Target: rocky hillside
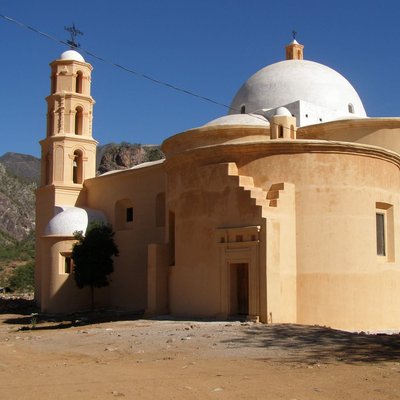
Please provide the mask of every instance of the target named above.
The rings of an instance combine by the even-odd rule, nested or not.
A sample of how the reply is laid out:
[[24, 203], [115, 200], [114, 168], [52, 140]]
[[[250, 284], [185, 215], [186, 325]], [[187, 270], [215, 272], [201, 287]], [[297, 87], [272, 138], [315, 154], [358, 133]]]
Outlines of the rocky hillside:
[[34, 191], [36, 187], [36, 182], [25, 180], [12, 175], [7, 171], [4, 165], [0, 163], [0, 245], [9, 244], [21, 240], [29, 236], [34, 228], [35, 219], [35, 215], [34, 211], [35, 205]]
[[158, 146], [152, 145], [132, 144], [124, 142], [119, 144], [111, 143], [103, 146], [99, 146], [97, 150], [97, 170], [99, 174], [102, 174], [109, 171], [127, 169], [144, 162], [154, 161], [165, 157]]
[[39, 183], [40, 177], [40, 159], [36, 157], [30, 155], [8, 152], [0, 157], [0, 162], [7, 170], [10, 174], [20, 178]]

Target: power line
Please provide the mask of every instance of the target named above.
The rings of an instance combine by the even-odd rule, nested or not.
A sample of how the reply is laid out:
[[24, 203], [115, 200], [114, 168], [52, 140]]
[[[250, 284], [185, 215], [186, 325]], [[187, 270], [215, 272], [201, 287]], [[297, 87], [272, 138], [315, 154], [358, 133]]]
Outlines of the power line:
[[[238, 111], [223, 103], [217, 101], [205, 96], [196, 93], [186, 89], [181, 88], [177, 86], [142, 73], [114, 62], [106, 59], [96, 54], [81, 47], [79, 47], [79, 51], [81, 51], [86, 54], [96, 59], [114, 66], [127, 72], [141, 77], [152, 82], [186, 94], [192, 96], [196, 97], [231, 110]], [[49, 34], [8, 16], [1, 14], [0, 13], [0, 17], [6, 20], [14, 23], [22, 27], [32, 31], [45, 37], [51, 40], [64, 45], [69, 46], [68, 42], [55, 37]]]
[[[236, 109], [220, 102], [186, 89], [184, 89], [172, 84], [155, 78], [127, 67], [104, 58], [81, 47], [78, 50], [98, 60], [111, 65], [124, 71], [130, 73], [154, 83], [193, 97], [197, 98], [239, 113], [242, 114], [241, 110]], [[29, 30], [51, 40], [66, 46], [70, 46], [69, 41], [65, 41], [58, 38], [29, 25], [10, 17], [0, 13], [0, 17], [19, 26]], [[266, 118], [264, 117], [248, 113], [245, 114], [261, 120], [265, 122]], [[281, 127], [285, 129], [290, 129], [287, 127]], [[275, 124], [270, 121], [270, 125]]]

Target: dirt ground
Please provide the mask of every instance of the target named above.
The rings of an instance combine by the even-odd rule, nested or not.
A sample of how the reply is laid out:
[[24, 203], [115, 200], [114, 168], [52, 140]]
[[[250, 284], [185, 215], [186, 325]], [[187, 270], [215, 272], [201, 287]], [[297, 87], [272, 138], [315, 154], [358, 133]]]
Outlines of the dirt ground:
[[137, 319], [124, 315], [98, 314], [96, 318], [80, 316], [62, 320], [47, 316], [31, 317], [29, 308], [21, 309], [6, 305], [0, 302], [0, 355], [0, 399], [57, 399], [112, 399], [116, 397], [131, 399], [257, 399], [311, 400], [316, 399], [400, 399], [400, 336], [353, 334], [326, 328], [279, 324], [271, 325], [238, 322], [192, 321]]

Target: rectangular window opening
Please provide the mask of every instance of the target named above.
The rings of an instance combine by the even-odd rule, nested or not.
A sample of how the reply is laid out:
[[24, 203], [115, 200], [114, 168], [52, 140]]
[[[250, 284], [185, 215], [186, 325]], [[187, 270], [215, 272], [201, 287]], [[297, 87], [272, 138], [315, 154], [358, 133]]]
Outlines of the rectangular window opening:
[[71, 254], [72, 253], [61, 253], [61, 257], [62, 257], [61, 261], [61, 265], [60, 272], [63, 274], [70, 274], [73, 272], [74, 264]]
[[377, 255], [382, 256], [386, 256], [386, 250], [385, 219], [385, 214], [383, 213], [378, 213], [380, 212], [376, 213], [376, 224], [377, 246]]
[[132, 222], [133, 220], [133, 207], [128, 207], [126, 210], [126, 222]]

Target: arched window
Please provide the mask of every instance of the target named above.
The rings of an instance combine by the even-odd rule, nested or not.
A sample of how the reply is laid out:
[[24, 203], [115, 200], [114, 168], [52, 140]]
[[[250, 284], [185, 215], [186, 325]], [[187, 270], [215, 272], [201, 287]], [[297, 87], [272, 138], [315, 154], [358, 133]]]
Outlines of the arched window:
[[75, 84], [76, 89], [76, 93], [82, 93], [83, 87], [83, 75], [81, 71], [79, 71], [77, 72], [76, 81], [76, 86]]
[[75, 116], [74, 133], [77, 135], [82, 135], [83, 129], [83, 111], [82, 107], [77, 107], [75, 111]]
[[283, 138], [284, 137], [283, 130], [283, 126], [279, 125], [278, 130], [279, 128], [279, 138]]
[[73, 183], [77, 184], [81, 184], [83, 181], [83, 156], [81, 151], [80, 150], [76, 150], [73, 155]]
[[246, 112], [246, 106], [244, 105], [242, 105], [240, 110], [241, 114], [245, 114]]
[[354, 107], [352, 103], [349, 103], [348, 106], [348, 112], [354, 114]]

